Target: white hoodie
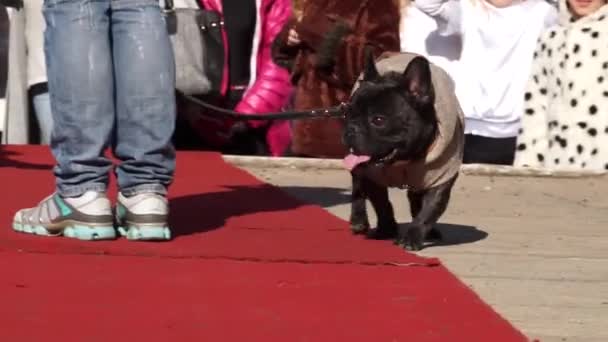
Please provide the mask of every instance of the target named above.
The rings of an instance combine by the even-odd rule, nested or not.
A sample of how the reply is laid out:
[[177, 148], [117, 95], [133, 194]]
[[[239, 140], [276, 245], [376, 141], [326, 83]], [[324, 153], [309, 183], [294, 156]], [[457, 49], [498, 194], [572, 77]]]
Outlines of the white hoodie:
[[523, 97], [537, 40], [544, 29], [557, 23], [558, 17], [557, 10], [544, 0], [532, 0], [516, 1], [508, 7], [498, 8], [482, 0], [416, 0], [415, 3], [418, 8], [435, 19], [442, 35], [460, 34], [463, 40], [462, 53], [457, 66], [458, 70], [455, 76], [456, 92], [466, 117], [466, 133], [494, 138], [504, 138], [517, 136], [523, 109]]

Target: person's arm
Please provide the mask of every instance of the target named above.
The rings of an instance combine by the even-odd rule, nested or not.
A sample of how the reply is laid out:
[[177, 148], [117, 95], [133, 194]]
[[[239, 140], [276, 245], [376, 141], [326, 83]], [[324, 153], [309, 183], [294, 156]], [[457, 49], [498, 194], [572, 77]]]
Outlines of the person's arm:
[[436, 20], [438, 25], [439, 33], [443, 35], [449, 35], [459, 33], [461, 32], [462, 16], [460, 1], [469, 1], [467, 0], [415, 0], [414, 3], [416, 7]]
[[327, 78], [331, 82], [341, 87], [348, 88], [352, 87], [361, 73], [364, 64], [365, 52], [370, 48], [376, 57], [386, 51], [400, 51], [399, 28], [399, 11], [393, 0], [374, 0], [367, 1], [365, 6], [359, 9], [361, 13], [356, 27], [351, 27], [339, 18], [333, 18], [320, 14], [309, 23], [305, 21], [296, 26], [296, 30], [304, 43], [316, 52], [316, 68], [320, 70], [320, 74]]
[[[256, 80], [235, 108], [236, 111], [242, 113], [254, 113], [275, 112], [281, 110], [290, 95], [292, 88], [290, 81], [290, 76], [287, 69], [276, 64], [272, 57], [272, 45], [278, 35], [288, 22], [292, 14], [291, 4], [290, 0], [275, 0], [269, 5], [269, 9], [265, 17], [265, 21], [262, 26], [262, 36], [257, 58], [258, 64], [256, 75], [252, 75]], [[252, 121], [248, 123], [253, 127], [257, 127], [266, 123], [259, 121]]]
[[559, 14], [556, 8], [552, 6], [551, 6], [547, 14], [544, 19], [544, 29], [548, 29], [559, 24]]
[[547, 161], [543, 153], [548, 150], [549, 140], [548, 131], [549, 127], [548, 110], [550, 95], [548, 80], [547, 76], [549, 72], [550, 64], [550, 60], [547, 55], [546, 40], [541, 37], [539, 41], [535, 52], [530, 76], [524, 97], [524, 111], [521, 121], [521, 127], [517, 142], [516, 155], [514, 165], [519, 166], [540, 167], [544, 167]]

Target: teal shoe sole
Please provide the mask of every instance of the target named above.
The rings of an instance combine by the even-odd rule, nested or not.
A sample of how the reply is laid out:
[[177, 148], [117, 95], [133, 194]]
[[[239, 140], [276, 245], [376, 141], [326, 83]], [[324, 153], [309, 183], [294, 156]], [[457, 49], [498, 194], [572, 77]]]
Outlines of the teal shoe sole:
[[171, 232], [169, 228], [165, 226], [153, 226], [119, 226], [118, 230], [121, 236], [122, 236], [129, 240], [138, 241], [167, 241], [171, 240]]
[[18, 232], [43, 236], [59, 236], [63, 235], [64, 237], [88, 241], [107, 240], [114, 240], [117, 236], [116, 231], [113, 226], [92, 226], [81, 224], [72, 224], [65, 227], [62, 232], [58, 234], [49, 232], [46, 228], [40, 225], [25, 225], [18, 222], [13, 222], [13, 229]]

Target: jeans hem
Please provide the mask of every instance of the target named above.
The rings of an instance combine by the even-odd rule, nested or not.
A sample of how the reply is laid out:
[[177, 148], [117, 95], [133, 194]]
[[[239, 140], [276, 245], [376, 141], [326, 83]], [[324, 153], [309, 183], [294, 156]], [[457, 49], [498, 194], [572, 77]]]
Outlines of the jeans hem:
[[162, 195], [167, 195], [167, 187], [161, 184], [144, 184], [130, 187], [119, 190], [124, 196], [129, 197], [144, 193], [154, 193]]
[[85, 185], [81, 185], [77, 186], [64, 188], [62, 189], [58, 187], [56, 191], [61, 197], [78, 197], [89, 191], [94, 191], [100, 193], [105, 193], [107, 190], [107, 186], [103, 184], [95, 183], [93, 184]]

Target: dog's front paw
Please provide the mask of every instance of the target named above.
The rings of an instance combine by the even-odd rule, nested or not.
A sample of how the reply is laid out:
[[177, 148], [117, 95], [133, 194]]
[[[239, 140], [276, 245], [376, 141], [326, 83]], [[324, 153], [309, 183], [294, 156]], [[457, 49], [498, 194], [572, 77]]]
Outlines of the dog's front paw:
[[397, 236], [398, 224], [394, 221], [383, 222], [379, 222], [377, 227], [375, 229], [371, 229], [367, 231], [366, 236], [367, 238], [372, 239], [382, 240], [391, 239], [395, 238]]
[[369, 220], [365, 210], [365, 206], [356, 206], [354, 205], [352, 209], [349, 222], [350, 222], [350, 229], [353, 234], [365, 234], [370, 228]]
[[369, 224], [363, 223], [351, 223], [351, 226], [350, 226], [352, 234], [364, 234], [368, 232], [370, 227], [369, 228]]
[[418, 226], [412, 225], [408, 225], [399, 229], [398, 237], [395, 243], [410, 251], [418, 251], [422, 250], [424, 243], [424, 233], [422, 228]]
[[355, 223], [351, 222], [350, 227], [352, 233], [355, 234], [364, 234], [369, 231], [369, 223], [364, 222], [362, 223]]

